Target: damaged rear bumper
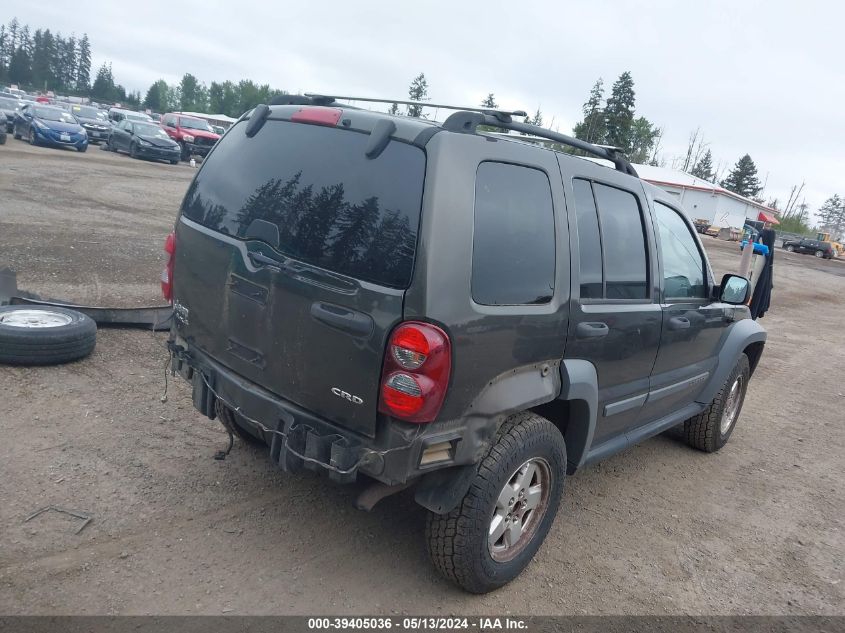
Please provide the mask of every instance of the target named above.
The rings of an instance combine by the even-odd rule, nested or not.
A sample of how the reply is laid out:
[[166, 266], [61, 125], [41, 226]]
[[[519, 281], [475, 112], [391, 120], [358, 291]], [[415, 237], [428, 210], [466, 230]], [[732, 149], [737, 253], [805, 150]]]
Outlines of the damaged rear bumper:
[[[303, 469], [325, 472], [331, 479], [340, 483], [354, 483], [359, 472], [390, 486], [408, 483], [430, 472], [456, 465], [470, 458], [461, 449], [466, 447], [458, 430], [439, 430], [433, 425], [416, 425], [397, 421], [380, 425], [374, 437], [364, 436], [334, 424], [248, 381], [203, 353], [177, 339], [168, 343], [172, 353], [172, 370], [192, 383], [194, 408], [213, 420], [216, 416], [215, 406], [218, 399], [240, 416], [241, 420], [253, 426], [268, 444], [270, 457], [279, 467], [288, 472]], [[420, 465], [426, 450], [447, 445], [452, 449], [438, 451], [446, 459]]]

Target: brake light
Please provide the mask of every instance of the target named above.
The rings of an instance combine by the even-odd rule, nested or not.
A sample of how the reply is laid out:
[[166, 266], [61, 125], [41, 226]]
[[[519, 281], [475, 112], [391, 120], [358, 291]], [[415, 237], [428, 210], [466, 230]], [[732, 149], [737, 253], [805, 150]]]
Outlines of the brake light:
[[173, 291], [173, 273], [175, 256], [176, 240], [175, 232], [171, 232], [166, 238], [164, 246], [164, 250], [168, 255], [166, 265], [161, 275], [161, 288], [164, 299], [172, 303]]
[[451, 349], [448, 335], [440, 328], [428, 323], [409, 321], [401, 324], [393, 331], [388, 342], [382, 375], [379, 411], [408, 422], [419, 423], [431, 422], [437, 417], [446, 395], [451, 369]]
[[294, 122], [315, 124], [329, 126], [336, 126], [342, 115], [342, 109], [320, 106], [310, 106], [301, 109], [292, 115], [290, 120]]

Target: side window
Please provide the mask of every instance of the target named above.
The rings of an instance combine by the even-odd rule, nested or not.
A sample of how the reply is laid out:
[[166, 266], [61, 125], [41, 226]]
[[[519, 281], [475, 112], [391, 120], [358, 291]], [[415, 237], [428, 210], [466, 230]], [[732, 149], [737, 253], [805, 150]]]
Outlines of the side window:
[[707, 298], [704, 272], [704, 260], [691, 231], [677, 211], [658, 202], [655, 205], [655, 216], [658, 228], [664, 280], [664, 294], [666, 298]]
[[590, 182], [582, 179], [574, 179], [573, 184], [579, 247], [580, 279], [580, 298], [585, 299], [600, 299], [604, 297], [601, 237], [599, 229], [597, 212]]
[[551, 186], [545, 173], [537, 169], [496, 162], [484, 162], [479, 165], [476, 177], [471, 291], [475, 302], [487, 305], [542, 304], [551, 301], [554, 289], [555, 263], [555, 230]]

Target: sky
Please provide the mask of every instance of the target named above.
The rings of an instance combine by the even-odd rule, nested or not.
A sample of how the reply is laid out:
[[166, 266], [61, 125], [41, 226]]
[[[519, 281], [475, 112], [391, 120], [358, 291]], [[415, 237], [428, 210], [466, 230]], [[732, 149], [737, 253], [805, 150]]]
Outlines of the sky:
[[766, 185], [763, 198], [779, 198], [782, 207], [792, 187], [805, 181], [804, 196], [813, 211], [834, 193], [845, 194], [840, 151], [845, 142], [845, 3], [789, 0], [676, 1], [618, 0], [482, 2], [428, 0], [422, 3], [321, 0], [270, 2], [165, 1], [146, 0], [140, 5], [90, 0], [14, 3], [13, 15], [31, 27], [89, 36], [94, 54], [92, 76], [101, 62], [111, 61], [116, 82], [142, 93], [159, 77], [174, 84], [188, 71], [204, 82], [249, 79], [288, 91], [403, 98], [414, 75], [425, 72], [432, 102], [476, 106], [491, 91], [501, 107], [542, 111], [546, 123], [566, 134], [582, 116], [582, 106], [594, 82], [601, 76], [607, 89], [624, 70], [633, 73], [637, 112], [664, 129], [661, 154], [668, 165], [685, 151], [690, 133], [699, 127], [717, 165], [726, 171], [745, 153], [751, 154]]

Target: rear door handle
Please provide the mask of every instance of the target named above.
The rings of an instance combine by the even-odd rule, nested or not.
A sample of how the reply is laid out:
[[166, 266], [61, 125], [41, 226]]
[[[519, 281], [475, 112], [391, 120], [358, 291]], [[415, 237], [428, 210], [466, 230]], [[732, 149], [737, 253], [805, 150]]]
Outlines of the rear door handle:
[[610, 330], [606, 323], [602, 322], [580, 322], [576, 328], [576, 337], [580, 339], [597, 338], [601, 338], [607, 336]]
[[688, 329], [690, 326], [690, 322], [688, 318], [684, 317], [673, 317], [669, 319], [668, 326], [670, 330], [677, 330]]

